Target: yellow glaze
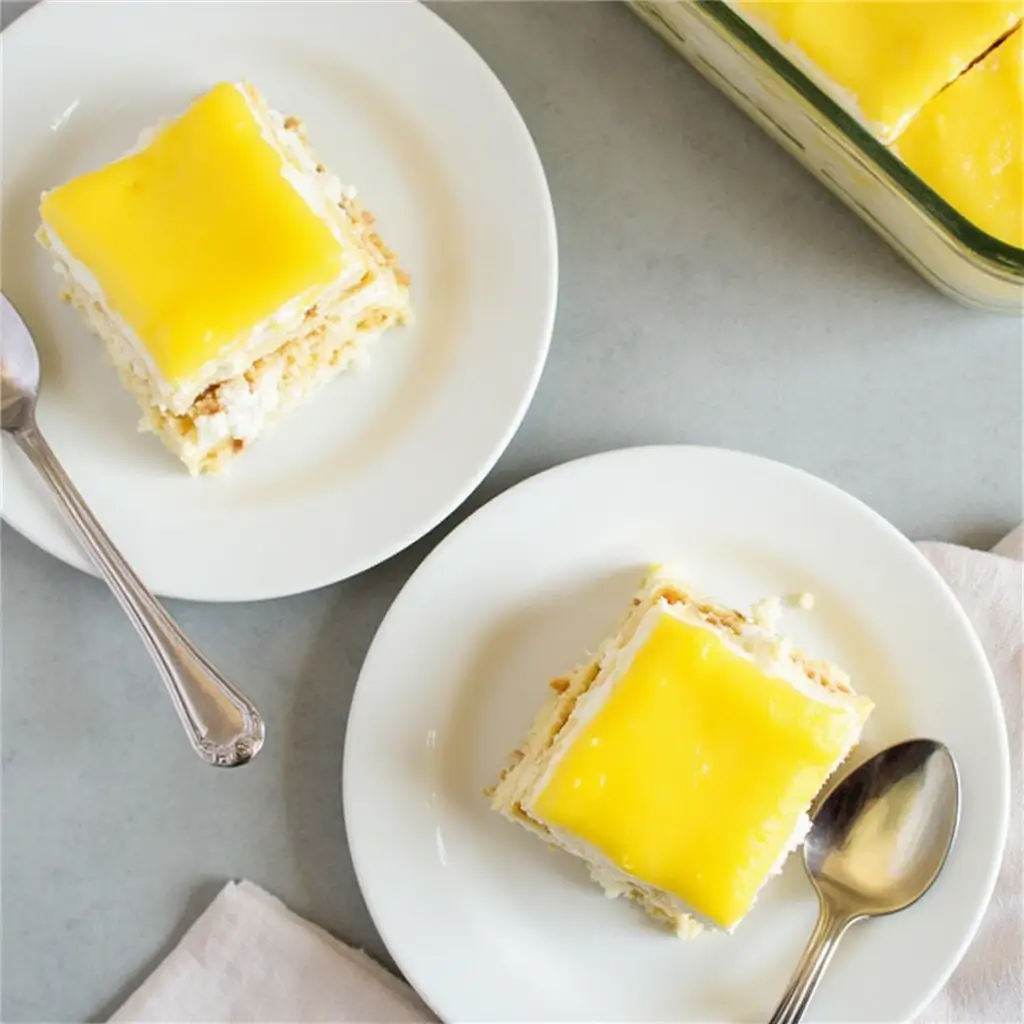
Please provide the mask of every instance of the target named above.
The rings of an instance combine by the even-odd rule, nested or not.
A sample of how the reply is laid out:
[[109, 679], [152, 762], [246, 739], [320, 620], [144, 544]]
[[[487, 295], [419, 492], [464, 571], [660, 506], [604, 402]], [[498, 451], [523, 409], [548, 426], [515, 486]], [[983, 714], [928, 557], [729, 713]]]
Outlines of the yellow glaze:
[[283, 163], [278, 151], [265, 140], [244, 96], [233, 84], [216, 85], [139, 152], [74, 179], [42, 196], [41, 215], [67, 249], [98, 281], [110, 306], [128, 323], [148, 351], [161, 375], [170, 382], [189, 380], [213, 357], [226, 355], [250, 328], [274, 314], [283, 304], [335, 279], [344, 267], [343, 249], [328, 227], [282, 175]]
[[901, 131], [908, 118], [1018, 23], [1024, 12], [1023, 0], [784, 0], [739, 0], [739, 7], [772, 29], [784, 43], [794, 46], [856, 105], [856, 110], [883, 141], [891, 141]]
[[896, 152], [923, 180], [975, 225], [1003, 241], [1018, 247], [1024, 245], [1024, 163], [1022, 159], [1022, 123], [1024, 119], [1024, 31], [1018, 30], [919, 112], [896, 144]]
[[720, 927], [731, 927], [743, 917], [789, 841], [796, 825], [837, 760], [844, 754], [863, 718], [857, 712], [816, 701], [727, 648], [715, 633], [663, 614], [600, 711], [579, 733], [531, 808], [542, 820], [598, 848], [622, 870], [675, 896]]

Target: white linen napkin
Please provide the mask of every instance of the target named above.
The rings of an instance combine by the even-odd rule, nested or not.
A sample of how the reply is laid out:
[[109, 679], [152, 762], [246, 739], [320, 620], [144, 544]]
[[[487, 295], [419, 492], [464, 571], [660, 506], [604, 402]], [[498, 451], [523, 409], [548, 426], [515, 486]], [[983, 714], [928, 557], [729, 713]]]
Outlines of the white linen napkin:
[[945, 544], [923, 544], [919, 546], [954, 591], [968, 615], [986, 651], [999, 688], [1009, 735], [1011, 774], [1011, 812], [1007, 844], [996, 888], [978, 934], [947, 985], [919, 1017], [922, 1024], [1019, 1022], [1024, 1020], [1024, 829], [1022, 822], [1022, 736], [1024, 667], [1024, 525], [1009, 535], [989, 554]]
[[[366, 956], [289, 911], [281, 902], [252, 883], [228, 883], [168, 957], [111, 1018], [119, 1022], [351, 1022], [355, 1024], [418, 1024], [436, 1019], [409, 988]], [[1022, 683], [1024, 679], [1024, 525], [988, 554], [945, 544], [921, 544], [921, 549], [957, 594], [986, 649], [999, 685], [1010, 732], [1013, 778], [1010, 838], [995, 894], [977, 938], [943, 992], [929, 1006], [920, 1019], [922, 1024], [1019, 1022], [1024, 1019], [1024, 899], [1024, 849], [1021, 816]]]
[[360, 951], [346, 946], [325, 931], [293, 913], [282, 902], [254, 884], [246, 881], [228, 883], [168, 956], [114, 1014], [111, 1021], [216, 1024], [224, 1022], [297, 1022], [344, 1022], [348, 1024], [419, 1024], [436, 1020], [409, 988]]

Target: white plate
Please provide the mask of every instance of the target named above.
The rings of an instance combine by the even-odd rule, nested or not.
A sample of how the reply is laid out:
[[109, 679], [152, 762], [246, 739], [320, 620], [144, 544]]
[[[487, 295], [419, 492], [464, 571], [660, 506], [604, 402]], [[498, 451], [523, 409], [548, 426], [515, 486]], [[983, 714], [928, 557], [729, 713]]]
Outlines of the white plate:
[[[61, 459], [116, 541], [152, 588], [166, 595], [209, 600], [260, 599], [311, 589], [361, 571], [413, 542], [457, 506], [490, 469], [522, 419], [543, 367], [553, 323], [557, 273], [554, 221], [544, 174], [528, 132], [504, 90], [476, 53], [438, 18], [418, 3], [61, 3], [33, 9], [3, 34], [3, 289], [25, 317], [42, 350], [45, 386], [38, 419]], [[306, 120], [312, 143], [341, 178], [355, 185], [412, 274], [418, 325], [384, 336], [366, 372], [344, 376], [259, 441], [225, 478], [191, 479], [155, 438], [134, 432], [139, 413], [74, 312], [57, 302], [57, 279], [33, 238], [40, 190], [121, 154], [143, 128], [184, 107], [192, 96], [218, 80], [244, 77], [262, 89], [272, 105]], [[74, 566], [88, 567], [38, 482], [5, 439], [3, 515], [29, 539]]]
[[963, 811], [960, 837], [934, 890], [904, 914], [858, 926], [847, 936], [812, 1006], [815, 1019], [866, 1022], [908, 1020], [942, 984], [967, 946], [992, 890], [1008, 822], [1008, 756], [1004, 721], [984, 653], [953, 596], [919, 553], [886, 522], [849, 496], [801, 472], [753, 457], [720, 451], [672, 447], [621, 451], [572, 463], [527, 481], [484, 507], [453, 532], [421, 566], [390, 609], [365, 662], [350, 715], [344, 762], [344, 806], [351, 851], [370, 911], [393, 957], [417, 989], [443, 1018], [451, 1021], [767, 1020], [812, 927], [816, 907], [798, 857], [769, 885], [737, 932], [684, 943], [649, 924], [642, 913], [622, 901], [608, 901], [588, 879], [582, 865], [489, 811], [482, 788], [492, 782], [545, 696], [548, 679], [569, 668], [613, 627], [651, 561], [680, 563], [696, 586], [741, 607], [762, 596], [810, 590], [819, 597], [815, 611], [787, 613], [786, 628], [811, 650], [843, 664], [877, 705], [858, 756], [914, 734], [936, 736], [950, 745], [962, 771]]

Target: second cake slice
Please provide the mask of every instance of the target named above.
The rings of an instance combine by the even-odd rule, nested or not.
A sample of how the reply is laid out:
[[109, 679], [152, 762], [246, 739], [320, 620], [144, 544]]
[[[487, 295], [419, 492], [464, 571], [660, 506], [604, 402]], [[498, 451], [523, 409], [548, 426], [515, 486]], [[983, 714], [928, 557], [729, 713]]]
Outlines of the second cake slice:
[[852, 691], [842, 671], [799, 654], [772, 627], [693, 595], [680, 581], [659, 571], [644, 584], [619, 632], [602, 645], [596, 657], [552, 685], [553, 693], [493, 790], [493, 808], [552, 844], [586, 861], [595, 880], [612, 896], [626, 895], [685, 936], [707, 925], [731, 931], [750, 909], [759, 890], [803, 839], [809, 825], [808, 812], [815, 795], [856, 744], [873, 704]]

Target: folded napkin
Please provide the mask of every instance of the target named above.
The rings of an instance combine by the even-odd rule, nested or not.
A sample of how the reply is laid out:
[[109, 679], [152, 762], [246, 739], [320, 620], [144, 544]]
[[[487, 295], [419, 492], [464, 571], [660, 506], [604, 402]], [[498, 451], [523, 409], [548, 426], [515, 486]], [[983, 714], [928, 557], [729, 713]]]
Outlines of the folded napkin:
[[[162, 964], [124, 1004], [111, 1020], [125, 1022], [351, 1022], [355, 1024], [402, 1024], [435, 1020], [412, 991], [361, 952], [350, 948], [287, 909], [280, 901], [249, 882], [228, 883]], [[1021, 813], [1022, 682], [1024, 678], [1024, 565], [1024, 526], [988, 554], [944, 544], [924, 544], [921, 549], [951, 586], [968, 614], [988, 654], [1000, 688], [1010, 732], [1014, 793], [1010, 838], [994, 898], [976, 940], [943, 992], [925, 1009], [921, 1022], [1018, 1022], [1024, 1019], [1024, 937], [1022, 887], [1024, 872]]]
[[339, 942], [334, 937], [290, 911], [282, 902], [250, 882], [228, 883], [158, 968], [110, 1019], [122, 1022], [190, 1022], [213, 1024], [224, 1022], [345, 1022], [349, 1024], [415, 1024], [436, 1020], [410, 989], [363, 953]]

